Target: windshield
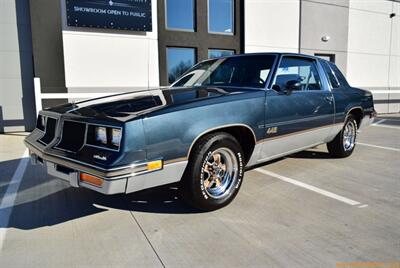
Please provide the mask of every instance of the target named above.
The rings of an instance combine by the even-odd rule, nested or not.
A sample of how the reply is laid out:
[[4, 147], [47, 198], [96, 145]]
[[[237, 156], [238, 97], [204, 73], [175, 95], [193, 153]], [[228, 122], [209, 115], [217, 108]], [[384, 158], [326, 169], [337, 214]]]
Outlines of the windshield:
[[200, 63], [188, 71], [170, 86], [173, 87], [209, 86], [230, 86], [243, 87], [264, 88], [274, 62], [276, 55], [246, 55], [248, 56], [222, 58], [218, 59], [210, 60]]

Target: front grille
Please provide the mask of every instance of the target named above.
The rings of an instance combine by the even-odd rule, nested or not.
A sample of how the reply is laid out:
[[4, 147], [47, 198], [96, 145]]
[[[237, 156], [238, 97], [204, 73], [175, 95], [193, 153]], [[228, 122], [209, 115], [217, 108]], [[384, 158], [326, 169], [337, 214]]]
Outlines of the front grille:
[[57, 120], [53, 118], [47, 117], [46, 122], [45, 134], [39, 141], [44, 144], [46, 145], [50, 143], [54, 138], [55, 137], [55, 133], [57, 122]]
[[77, 152], [84, 144], [85, 140], [86, 124], [73, 121], [64, 121], [62, 129], [62, 137], [60, 142], [57, 146], [57, 148], [68, 151], [73, 152]]

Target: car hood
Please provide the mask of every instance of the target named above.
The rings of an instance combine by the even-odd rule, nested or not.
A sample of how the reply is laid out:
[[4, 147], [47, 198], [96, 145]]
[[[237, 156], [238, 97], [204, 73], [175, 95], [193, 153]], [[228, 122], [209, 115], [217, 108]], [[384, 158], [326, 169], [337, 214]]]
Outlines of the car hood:
[[121, 121], [128, 121], [140, 116], [162, 109], [180, 107], [184, 105], [189, 105], [197, 103], [200, 101], [206, 101], [212, 99], [220, 98], [225, 96], [240, 95], [247, 92], [253, 91], [261, 91], [256, 89], [246, 89], [238, 87], [187, 87], [183, 88], [160, 88], [126, 93], [99, 98], [73, 103], [66, 104], [47, 109], [49, 111], [64, 114], [68, 114], [85, 117], [94, 117], [98, 119], [111, 119]]

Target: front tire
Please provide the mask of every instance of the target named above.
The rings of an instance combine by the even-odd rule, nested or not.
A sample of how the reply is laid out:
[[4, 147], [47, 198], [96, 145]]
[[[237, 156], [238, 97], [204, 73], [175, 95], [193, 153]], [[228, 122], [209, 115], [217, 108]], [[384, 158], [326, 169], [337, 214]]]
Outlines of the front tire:
[[200, 139], [195, 146], [192, 151], [189, 162], [181, 182], [181, 194], [185, 202], [191, 206], [204, 211], [212, 211], [223, 207], [229, 204], [236, 196], [240, 188], [243, 178], [244, 171], [243, 152], [241, 147], [235, 138], [228, 133], [218, 132], [206, 136]]
[[333, 141], [327, 143], [327, 147], [329, 152], [332, 157], [339, 158], [344, 158], [350, 156], [353, 152], [356, 144], [357, 128], [357, 121], [353, 115], [349, 115], [345, 123], [343, 128]]

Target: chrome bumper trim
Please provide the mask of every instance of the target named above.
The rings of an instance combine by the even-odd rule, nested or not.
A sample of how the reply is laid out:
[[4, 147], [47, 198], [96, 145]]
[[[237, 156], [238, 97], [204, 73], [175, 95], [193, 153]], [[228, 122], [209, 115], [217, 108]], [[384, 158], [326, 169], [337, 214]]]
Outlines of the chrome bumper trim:
[[82, 172], [99, 177], [105, 180], [115, 180], [128, 177], [129, 176], [134, 176], [153, 171], [147, 171], [147, 162], [136, 163], [128, 166], [121, 167], [109, 169], [105, 169], [88, 164], [83, 163], [72, 159], [66, 158], [59, 156], [55, 156], [44, 152], [25, 140], [26, 147], [30, 150], [31, 154], [35, 155], [44, 161], [52, 162], [52, 163], [73, 169]]
[[80, 180], [80, 171], [69, 168], [70, 170], [63, 171], [58, 169], [57, 164], [44, 160], [38, 162], [38, 156], [32, 153], [31, 157], [32, 163], [45, 165], [48, 174], [58, 178], [67, 182], [73, 187], [80, 188], [87, 188], [98, 192], [107, 195], [126, 193], [131, 193], [145, 189], [163, 185], [180, 181], [186, 167], [187, 161], [176, 162], [165, 166], [164, 168], [156, 171], [137, 174], [134, 176], [126, 176], [123, 178], [116, 180], [104, 180], [101, 186], [93, 185]]

